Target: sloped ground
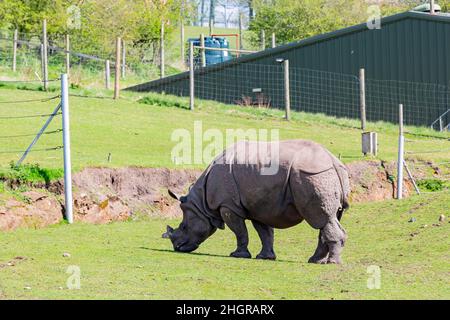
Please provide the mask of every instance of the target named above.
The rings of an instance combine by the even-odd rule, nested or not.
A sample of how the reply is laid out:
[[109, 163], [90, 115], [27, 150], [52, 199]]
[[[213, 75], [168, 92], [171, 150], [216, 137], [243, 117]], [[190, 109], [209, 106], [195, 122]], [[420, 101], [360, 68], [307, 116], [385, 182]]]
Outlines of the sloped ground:
[[[137, 168], [133, 167], [116, 169], [110, 168], [88, 168], [74, 175], [73, 179], [74, 189], [74, 202], [75, 220], [90, 223], [99, 224], [130, 219], [140, 215], [169, 218], [179, 217], [181, 213], [178, 203], [170, 198], [167, 194], [168, 187], [179, 193], [185, 193], [188, 188], [197, 178], [201, 174], [201, 170], [183, 170], [152, 168]], [[0, 230], [12, 230], [22, 226], [36, 228], [61, 222], [64, 216], [63, 189], [61, 180], [47, 186], [41, 185], [21, 193], [19, 198], [10, 198], [0, 202]], [[394, 163], [386, 163], [378, 161], [359, 161], [347, 165], [351, 182], [351, 203], [386, 200], [394, 197], [396, 190], [394, 179], [396, 169]], [[408, 196], [414, 191], [411, 182], [406, 177], [404, 195]], [[9, 184], [16, 189], [21, 187], [15, 182], [10, 180]], [[436, 174], [437, 179], [441, 176]], [[415, 173], [421, 175], [420, 171]]]

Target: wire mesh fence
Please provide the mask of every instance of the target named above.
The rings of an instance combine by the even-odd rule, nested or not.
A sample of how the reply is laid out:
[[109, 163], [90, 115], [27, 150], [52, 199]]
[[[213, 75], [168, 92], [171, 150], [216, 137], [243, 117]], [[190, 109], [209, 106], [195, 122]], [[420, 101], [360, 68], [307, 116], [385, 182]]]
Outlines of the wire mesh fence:
[[[115, 76], [115, 52], [103, 54], [80, 52], [83, 48], [81, 39], [74, 39], [69, 42], [70, 48], [66, 50], [66, 35], [50, 35], [47, 40], [48, 74], [50, 78], [55, 78], [60, 74], [67, 71], [66, 64], [67, 53], [70, 64], [70, 78], [72, 86], [78, 86], [90, 88], [102, 89], [107, 87], [106, 75], [107, 71], [106, 60], [110, 61], [109, 75], [111, 84]], [[0, 31], [0, 66], [3, 75], [0, 79], [8, 79], [12, 78], [25, 81], [32, 80], [44, 80], [42, 34], [31, 34], [18, 32], [16, 41], [13, 31]], [[127, 59], [121, 59], [122, 66], [120, 72], [121, 79], [125, 86], [140, 83], [150, 78], [155, 78], [157, 68], [154, 63], [150, 63], [142, 56], [138, 50], [130, 45], [123, 49], [121, 53]]]
[[[9, 163], [16, 164], [21, 156], [23, 156], [33, 139], [39, 135], [39, 129], [47, 122], [49, 118], [58, 117], [61, 115], [59, 108], [55, 109], [55, 105], [59, 105], [60, 95], [46, 98], [41, 98], [24, 100], [11, 98], [9, 97], [0, 99], [0, 126], [2, 129], [0, 135], [0, 152], [2, 163]], [[55, 151], [62, 149], [61, 142], [61, 135], [62, 131], [61, 122], [57, 121], [51, 121], [42, 134], [36, 146], [29, 149], [30, 155], [29, 160], [33, 161], [37, 159], [54, 159], [56, 162], [62, 160]]]
[[[213, 100], [233, 104], [239, 104], [247, 106], [260, 106], [284, 109], [286, 104], [284, 71], [282, 63], [262, 64], [251, 60], [245, 61], [241, 59], [227, 61], [217, 65], [202, 66], [200, 49], [196, 49], [194, 56], [194, 94], [196, 98]], [[431, 127], [439, 118], [439, 123], [433, 127], [447, 128], [450, 122], [450, 87], [437, 84], [408, 82], [393, 80], [377, 80], [369, 77], [365, 81], [365, 100], [366, 120], [398, 123], [398, 105], [403, 104], [405, 108], [405, 124]], [[289, 70], [290, 103], [292, 110], [314, 113], [320, 113], [332, 116], [357, 119], [361, 118], [361, 90], [359, 77], [355, 75], [308, 69], [291, 66]], [[189, 96], [189, 73], [186, 73], [144, 84], [130, 90], [162, 92], [182, 96]]]

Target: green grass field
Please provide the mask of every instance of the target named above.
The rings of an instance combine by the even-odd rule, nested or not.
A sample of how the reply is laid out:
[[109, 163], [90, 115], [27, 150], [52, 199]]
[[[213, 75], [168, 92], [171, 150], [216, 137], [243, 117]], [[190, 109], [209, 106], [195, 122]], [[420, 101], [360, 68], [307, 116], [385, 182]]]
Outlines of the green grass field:
[[[449, 299], [449, 221], [436, 225], [440, 213], [448, 213], [449, 193], [414, 197], [407, 200], [354, 205], [344, 216], [343, 224], [350, 236], [343, 252], [344, 265], [313, 265], [305, 263], [315, 248], [317, 232], [305, 224], [286, 230], [276, 230], [275, 249], [278, 256], [277, 262], [228, 258], [235, 245], [233, 234], [227, 229], [216, 233], [193, 254], [174, 253], [169, 241], [160, 237], [167, 223], [175, 225], [178, 221], [146, 220], [101, 225], [60, 225], [38, 230], [20, 230], [10, 233], [0, 233], [0, 299], [79, 299], [83, 298], [118, 299], [381, 299]], [[69, 276], [66, 272], [69, 266], [79, 266], [81, 289], [69, 290], [66, 285]], [[381, 267], [381, 289], [368, 289], [367, 284], [370, 277], [370, 266]], [[259, 238], [250, 226], [250, 250], [254, 257], [259, 251]], [[415, 217], [417, 222], [409, 223], [409, 217]], [[4, 266], [9, 261], [13, 261], [14, 266]], [[70, 253], [71, 257], [62, 257], [65, 252]]]
[[[206, 299], [297, 299], [301, 298], [334, 299], [374, 299], [378, 298], [409, 299], [449, 299], [449, 220], [437, 225], [440, 214], [448, 215], [449, 192], [415, 196], [405, 200], [354, 205], [344, 216], [343, 223], [350, 236], [343, 255], [343, 266], [326, 265], [322, 266], [306, 264], [316, 245], [317, 232], [305, 224], [286, 230], [276, 232], [277, 261], [237, 260], [227, 256], [234, 248], [234, 238], [229, 230], [219, 231], [193, 254], [178, 254], [173, 252], [169, 241], [160, 238], [166, 224], [177, 225], [179, 221], [143, 218], [132, 221], [99, 226], [77, 223], [71, 226], [63, 224], [37, 230], [21, 229], [0, 235], [0, 299], [55, 299], [103, 298], [120, 299]], [[195, 111], [185, 110], [186, 99], [147, 94], [146, 104], [137, 102], [144, 96], [125, 92], [119, 101], [110, 100], [111, 91], [72, 90], [70, 101], [73, 167], [75, 171], [91, 166], [111, 166], [176, 167], [170, 156], [174, 143], [170, 140], [173, 130], [183, 128], [193, 132], [194, 121], [201, 120], [204, 129], [216, 128], [223, 132], [228, 128], [280, 129], [280, 139], [311, 139], [321, 143], [348, 162], [364, 159], [360, 152], [360, 132], [357, 121], [293, 112], [293, 122], [283, 121], [283, 111], [246, 108], [201, 101]], [[44, 93], [29, 85], [28, 90], [16, 90], [13, 85], [0, 86], [0, 119], [2, 136], [35, 133], [46, 119], [1, 119], [5, 117], [50, 113], [58, 101], [11, 104], [4, 102], [49, 98], [59, 92]], [[439, 134], [425, 128], [407, 127], [416, 143], [407, 143], [407, 150], [415, 151], [443, 149], [448, 145], [448, 133]], [[368, 123], [368, 129], [379, 132], [379, 159], [393, 161], [397, 152], [397, 126], [384, 123]], [[38, 163], [42, 168], [57, 169], [62, 168], [62, 150], [47, 152], [35, 152], [27, 159], [27, 163]], [[0, 139], [0, 151], [24, 149], [33, 137]], [[66, 288], [68, 266], [78, 266], [81, 272], [81, 290], [70, 290]], [[379, 266], [381, 270], [381, 289], [367, 289], [369, 266]], [[61, 134], [44, 135], [37, 145], [37, 149], [61, 145]], [[0, 171], [9, 172], [9, 162], [18, 160], [20, 153], [0, 154]], [[435, 162], [448, 161], [449, 153], [423, 154], [423, 159]], [[251, 251], [255, 257], [259, 250], [259, 240], [251, 227]], [[62, 125], [58, 117], [48, 130], [58, 130]], [[196, 164], [191, 167], [203, 168], [207, 164]], [[70, 253], [71, 257], [63, 257], [64, 252]], [[408, 223], [412, 216], [417, 221]], [[113, 160], [107, 161], [110, 152]]]

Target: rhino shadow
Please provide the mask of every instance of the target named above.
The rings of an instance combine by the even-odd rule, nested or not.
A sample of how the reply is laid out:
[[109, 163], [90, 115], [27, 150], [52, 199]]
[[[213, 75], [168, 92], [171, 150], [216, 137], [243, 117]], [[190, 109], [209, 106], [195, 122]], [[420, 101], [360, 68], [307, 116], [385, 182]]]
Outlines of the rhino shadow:
[[[227, 255], [223, 255], [204, 253], [192, 252], [190, 253], [182, 253], [197, 256], [217, 257], [218, 258], [231, 258], [236, 259]], [[144, 247], [139, 247], [139, 249], [152, 251], [164, 253], [179, 254], [180, 254], [180, 252], [172, 251], [174, 250], [164, 249], [159, 249]], [[273, 261], [271, 259], [270, 262], [273, 263], [281, 262], [284, 263], [294, 263], [298, 264], [301, 262], [289, 260], [282, 260], [278, 259]], [[253, 259], [251, 260], [255, 260], [257, 259]]]

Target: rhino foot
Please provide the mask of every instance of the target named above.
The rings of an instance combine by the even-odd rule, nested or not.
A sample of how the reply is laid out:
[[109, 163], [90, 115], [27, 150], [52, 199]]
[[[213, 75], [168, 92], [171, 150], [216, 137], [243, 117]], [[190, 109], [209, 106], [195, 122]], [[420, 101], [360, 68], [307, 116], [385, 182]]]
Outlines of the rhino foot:
[[271, 252], [265, 253], [267, 252], [263, 252], [259, 253], [256, 257], [256, 259], [272, 260], [276, 260], [276, 256], [275, 253]]
[[317, 258], [313, 256], [314, 257], [309, 258], [308, 263], [322, 264], [326, 264], [328, 263], [328, 259], [327, 257], [323, 258]]
[[328, 259], [326, 263], [329, 264], [341, 264], [342, 262], [340, 258], [330, 258], [332, 259]]
[[239, 250], [241, 251], [236, 250], [230, 254], [230, 257], [239, 258], [251, 258], [251, 254], [248, 250], [244, 251], [245, 250]]

